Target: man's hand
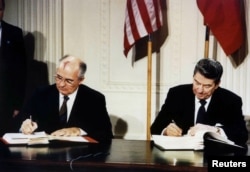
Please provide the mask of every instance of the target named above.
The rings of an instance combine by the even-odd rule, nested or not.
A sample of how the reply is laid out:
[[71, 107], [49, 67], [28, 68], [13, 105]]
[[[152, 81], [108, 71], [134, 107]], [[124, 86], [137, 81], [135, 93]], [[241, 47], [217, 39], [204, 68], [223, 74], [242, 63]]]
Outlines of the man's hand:
[[52, 136], [80, 136], [81, 131], [80, 130], [80, 129], [76, 127], [72, 127], [70, 128], [65, 128], [54, 131], [56, 132], [51, 133]]
[[199, 124], [197, 124], [189, 129], [188, 134], [192, 136], [194, 136], [196, 133], [201, 132], [206, 132], [210, 131], [211, 132], [215, 132], [219, 133], [219, 131], [218, 127], [208, 125], [197, 123]]
[[163, 135], [172, 136], [182, 136], [182, 129], [178, 127], [175, 123], [170, 123], [164, 130]]
[[27, 119], [24, 121], [23, 122], [21, 126], [21, 132], [24, 134], [32, 134], [38, 127], [37, 123], [32, 121], [31, 119]]

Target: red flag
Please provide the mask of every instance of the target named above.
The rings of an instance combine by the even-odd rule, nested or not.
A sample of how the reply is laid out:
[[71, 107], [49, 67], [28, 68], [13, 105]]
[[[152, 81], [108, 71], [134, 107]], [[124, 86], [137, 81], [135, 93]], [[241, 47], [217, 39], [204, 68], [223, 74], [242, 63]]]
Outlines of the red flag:
[[163, 23], [162, 20], [162, 16], [161, 5], [160, 0], [127, 0], [126, 12], [125, 16], [124, 35], [124, 53], [126, 57], [128, 53], [131, 48], [135, 43], [138, 40], [144, 37], [157, 30], [161, 27]]
[[244, 22], [245, 18], [242, 19], [244, 12], [244, 2], [241, 0], [197, 0], [197, 4], [204, 18], [205, 25], [209, 27], [221, 46], [227, 56], [231, 55], [236, 52], [242, 47], [245, 42], [246, 38], [244, 31], [246, 29]]

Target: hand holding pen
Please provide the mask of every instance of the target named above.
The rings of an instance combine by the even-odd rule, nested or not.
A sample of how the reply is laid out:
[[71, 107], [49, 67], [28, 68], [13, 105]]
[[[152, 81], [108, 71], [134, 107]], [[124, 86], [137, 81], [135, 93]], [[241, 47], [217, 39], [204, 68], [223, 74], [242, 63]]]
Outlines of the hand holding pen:
[[172, 121], [164, 130], [163, 135], [174, 136], [182, 136], [182, 129], [176, 124], [174, 120], [172, 120]]
[[37, 123], [32, 120], [32, 116], [30, 116], [30, 118], [25, 120], [25, 122], [24, 120], [21, 126], [21, 130], [23, 134], [31, 134], [36, 130], [38, 126]]

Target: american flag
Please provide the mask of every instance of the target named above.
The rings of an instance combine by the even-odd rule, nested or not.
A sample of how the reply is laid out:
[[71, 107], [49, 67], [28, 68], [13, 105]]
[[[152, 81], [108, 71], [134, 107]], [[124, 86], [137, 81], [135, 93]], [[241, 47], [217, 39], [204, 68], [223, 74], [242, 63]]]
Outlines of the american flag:
[[125, 15], [124, 36], [124, 53], [126, 57], [129, 51], [133, 46], [136, 42], [138, 40], [154, 32], [160, 28], [163, 24], [162, 17], [162, 11], [161, 4], [160, 0], [127, 0], [126, 12]]

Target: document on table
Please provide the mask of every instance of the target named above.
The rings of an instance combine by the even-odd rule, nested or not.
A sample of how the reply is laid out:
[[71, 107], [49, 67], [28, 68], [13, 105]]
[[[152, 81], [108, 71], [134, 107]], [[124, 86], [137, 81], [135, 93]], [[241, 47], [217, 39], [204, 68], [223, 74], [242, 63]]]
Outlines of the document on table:
[[154, 135], [152, 135], [152, 139], [153, 139], [155, 145], [164, 150], [203, 150], [205, 145], [204, 138], [206, 142], [207, 141], [208, 141], [216, 143], [220, 143], [224, 145], [238, 147], [242, 147], [237, 145], [234, 142], [224, 137], [217, 133], [213, 132], [203, 131], [199, 131], [201, 132], [197, 132], [195, 136], [187, 135], [182, 136], [178, 137], [174, 136]]
[[154, 135], [152, 135], [152, 139], [153, 139], [155, 145], [161, 149], [166, 150], [203, 150], [204, 147], [203, 142], [203, 137], [198, 137], [187, 135], [178, 137], [172, 136]]
[[44, 132], [36, 132], [32, 134], [31, 134], [15, 133], [7, 133], [1, 138], [8, 144], [25, 144], [29, 145], [42, 144], [49, 144], [50, 142], [51, 141], [56, 140], [61, 141], [80, 142], [96, 142], [95, 140], [89, 137], [79, 136], [56, 136], [48, 135]]
[[3, 139], [9, 144], [29, 144], [29, 142], [35, 142], [39, 143], [38, 142], [42, 144], [47, 144], [49, 143], [47, 134], [44, 132], [36, 132], [33, 134], [26, 134], [28, 135], [21, 133], [8, 133], [4, 134]]

